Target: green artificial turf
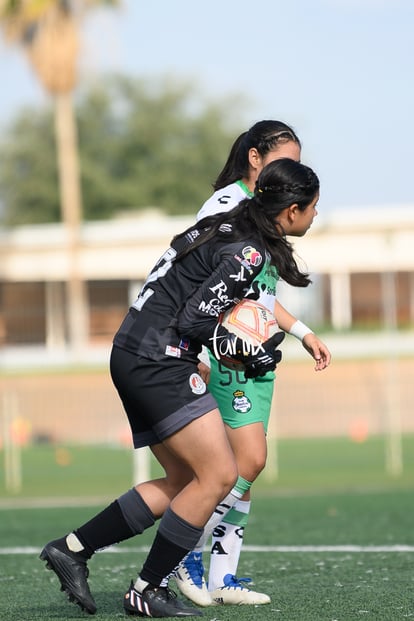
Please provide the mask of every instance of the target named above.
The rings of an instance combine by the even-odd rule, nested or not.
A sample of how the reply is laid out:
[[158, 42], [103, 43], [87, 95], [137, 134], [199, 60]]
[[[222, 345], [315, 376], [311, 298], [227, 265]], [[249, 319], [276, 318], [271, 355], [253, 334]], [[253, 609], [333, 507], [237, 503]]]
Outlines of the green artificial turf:
[[[414, 617], [414, 530], [413, 526], [414, 498], [413, 438], [409, 436], [403, 440], [404, 470], [398, 478], [385, 471], [385, 438], [372, 438], [361, 445], [342, 439], [283, 440], [278, 443], [278, 477], [272, 481], [263, 474], [253, 488], [252, 510], [239, 566], [239, 575], [254, 577], [255, 588], [270, 594], [273, 603], [265, 606], [217, 607], [204, 609], [204, 618], [209, 621], [281, 620], [286, 621], [395, 621]], [[61, 536], [90, 518], [111, 499], [124, 492], [132, 483], [132, 452], [121, 448], [40, 446], [23, 449], [23, 488], [16, 495], [2, 488], [0, 495], [0, 570], [0, 619], [11, 621], [40, 620], [66, 621], [70, 619], [91, 618], [66, 600], [53, 573], [46, 570], [38, 555], [43, 545], [51, 539]], [[98, 606], [97, 620], [106, 621], [125, 618], [122, 606], [123, 594], [141, 566], [155, 532], [155, 526], [142, 535], [96, 555], [90, 562], [90, 585]], [[152, 474], [160, 473], [152, 463]]]
[[[349, 438], [285, 439], [269, 445], [269, 452], [273, 457], [265, 470], [253, 486], [257, 494], [286, 493], [292, 491], [309, 492], [333, 490], [401, 489], [414, 487], [414, 436], [408, 435], [402, 437], [402, 451], [403, 471], [397, 476], [387, 470], [387, 438], [373, 436], [363, 443], [352, 442]], [[15, 491], [6, 488], [6, 477], [0, 475], [0, 505], [8, 499], [12, 502], [49, 498], [79, 498], [86, 502], [116, 496], [132, 485], [134, 480], [133, 465], [133, 451], [129, 448], [94, 446], [66, 446], [46, 444], [21, 448], [20, 458], [22, 488]], [[151, 460], [151, 476], [160, 476], [161, 468]], [[272, 462], [277, 466], [272, 469]]]
[[[410, 491], [330, 494], [285, 497], [255, 498], [250, 524], [246, 530], [244, 550], [241, 557], [239, 575], [254, 576], [256, 588], [269, 594], [273, 600], [269, 606], [247, 607], [222, 607], [205, 609], [205, 618], [223, 621], [259, 619], [263, 620], [306, 621], [369, 619], [375, 621], [404, 619], [414, 615], [412, 592], [414, 584], [414, 552], [394, 547], [414, 545], [412, 517], [414, 510], [414, 495]], [[0, 511], [0, 618], [14, 620], [44, 619], [63, 620], [89, 617], [67, 601], [53, 573], [46, 570], [38, 555], [43, 544], [50, 539], [61, 535], [89, 518], [99, 507], [69, 507], [50, 509], [9, 509]], [[97, 619], [106, 620], [123, 617], [122, 595], [140, 568], [155, 531], [153, 527], [148, 533], [116, 546], [114, 552], [104, 551], [96, 554], [89, 564], [91, 573], [90, 584], [98, 606]], [[381, 546], [380, 552], [368, 546]], [[326, 551], [318, 547], [335, 546]], [[257, 552], [253, 546], [261, 546]]]

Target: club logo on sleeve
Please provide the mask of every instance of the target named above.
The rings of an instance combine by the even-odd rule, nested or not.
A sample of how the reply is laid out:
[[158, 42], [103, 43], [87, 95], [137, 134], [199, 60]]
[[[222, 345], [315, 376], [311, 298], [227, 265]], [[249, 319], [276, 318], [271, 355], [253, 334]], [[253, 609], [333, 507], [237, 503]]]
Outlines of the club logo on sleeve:
[[199, 395], [204, 394], [206, 391], [206, 385], [204, 381], [199, 374], [195, 373], [192, 373], [189, 379], [189, 382], [191, 390], [194, 394]]
[[228, 204], [231, 197], [230, 195], [223, 195], [218, 198], [218, 202], [219, 204], [223, 204], [227, 205]]
[[263, 259], [261, 253], [251, 246], [247, 246], [243, 248], [242, 253], [243, 256], [252, 266], [257, 267], [262, 263]]
[[252, 404], [250, 400], [242, 390], [237, 390], [233, 393], [233, 397], [232, 406], [235, 411], [241, 413], [247, 413], [252, 409]]

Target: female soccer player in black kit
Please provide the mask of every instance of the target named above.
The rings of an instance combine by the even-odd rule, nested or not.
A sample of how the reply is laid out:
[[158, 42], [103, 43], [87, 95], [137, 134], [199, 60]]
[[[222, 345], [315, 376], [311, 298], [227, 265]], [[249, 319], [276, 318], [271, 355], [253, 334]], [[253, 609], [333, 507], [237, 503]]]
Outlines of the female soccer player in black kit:
[[278, 347], [285, 333], [278, 333], [262, 345], [260, 351], [252, 353], [244, 342], [227, 331], [218, 321], [218, 316], [246, 296], [254, 278], [271, 264], [277, 268], [278, 277], [295, 286], [306, 287], [310, 281], [308, 275], [300, 272], [293, 256], [293, 249], [285, 236], [303, 236], [312, 224], [319, 195], [319, 180], [310, 168], [290, 159], [279, 159], [265, 166], [258, 179], [253, 197], [243, 201], [231, 211], [205, 218], [173, 239], [172, 244], [153, 269], [115, 336], [111, 356], [111, 374], [129, 420], [135, 449], [148, 445], [166, 473], [165, 477], [140, 484], [128, 491], [89, 521], [66, 536], [47, 543], [40, 556], [56, 574], [70, 599], [92, 614], [96, 611], [96, 604], [89, 590], [87, 560], [99, 549], [141, 533], [161, 518], [152, 547], [135, 582], [131, 584], [124, 597], [124, 610], [141, 616], [164, 617], [201, 615], [200, 611], [178, 599], [168, 588], [168, 577], [188, 552], [193, 549], [216, 506], [232, 488], [237, 478], [237, 468], [216, 403], [198, 372], [198, 356], [203, 344], [216, 354], [229, 353], [244, 364], [246, 377], [258, 377], [273, 369], [282, 357]]

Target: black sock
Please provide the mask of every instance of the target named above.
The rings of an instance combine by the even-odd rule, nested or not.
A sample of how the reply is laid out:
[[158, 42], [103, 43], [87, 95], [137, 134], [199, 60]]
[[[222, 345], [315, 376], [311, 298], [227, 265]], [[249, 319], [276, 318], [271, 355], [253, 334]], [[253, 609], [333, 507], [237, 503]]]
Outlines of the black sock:
[[86, 523], [74, 531], [75, 534], [85, 548], [87, 559], [97, 550], [114, 544], [130, 538], [135, 535], [142, 533], [145, 529], [154, 524], [155, 518], [151, 511], [135, 488], [131, 488], [128, 492], [112, 503], [102, 511]]
[[144, 580], [153, 585], [160, 585], [165, 577], [170, 575], [187, 553], [194, 548], [204, 530], [194, 526], [184, 520], [176, 514], [169, 508], [165, 513], [161, 521], [155, 538], [142, 570], [139, 575]]

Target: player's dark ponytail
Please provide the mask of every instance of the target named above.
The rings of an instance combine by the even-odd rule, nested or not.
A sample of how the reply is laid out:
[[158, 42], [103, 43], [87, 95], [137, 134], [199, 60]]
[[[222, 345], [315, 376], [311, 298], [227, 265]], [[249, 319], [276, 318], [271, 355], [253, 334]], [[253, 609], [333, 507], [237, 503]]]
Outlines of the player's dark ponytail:
[[230, 211], [206, 217], [180, 235], [175, 237], [173, 241], [187, 239], [187, 243], [175, 260], [179, 260], [201, 245], [215, 238], [220, 238], [230, 242], [254, 239], [264, 247], [270, 255], [272, 264], [276, 266], [279, 276], [288, 283], [294, 286], [306, 287], [311, 282], [308, 274], [300, 271], [294, 257], [292, 244], [286, 239], [285, 232], [278, 220], [278, 216], [293, 204], [297, 204], [300, 211], [304, 211], [316, 196], [319, 190], [319, 179], [312, 169], [291, 159], [283, 158], [269, 163], [259, 175], [253, 197], [242, 201]]
[[222, 170], [219, 174], [213, 186], [215, 191], [223, 188], [249, 175], [249, 149], [256, 148], [260, 155], [263, 157], [270, 151], [274, 149], [279, 145], [289, 142], [295, 142], [300, 148], [301, 144], [293, 129], [283, 122], [275, 120], [264, 120], [256, 123], [247, 131], [242, 133], [236, 140], [231, 149], [227, 160]]

